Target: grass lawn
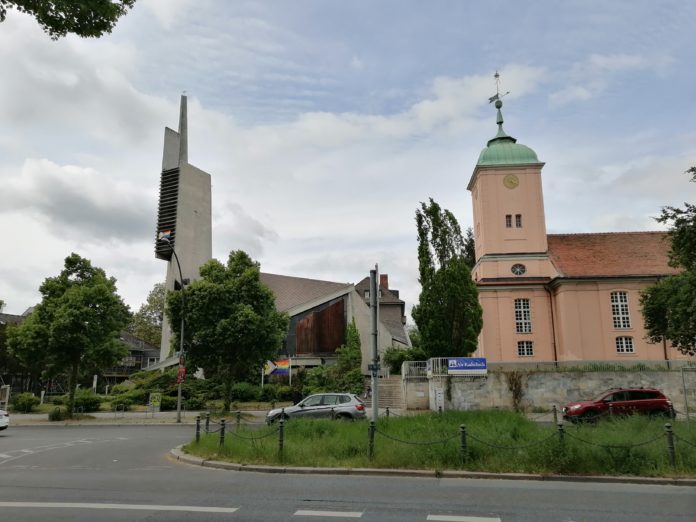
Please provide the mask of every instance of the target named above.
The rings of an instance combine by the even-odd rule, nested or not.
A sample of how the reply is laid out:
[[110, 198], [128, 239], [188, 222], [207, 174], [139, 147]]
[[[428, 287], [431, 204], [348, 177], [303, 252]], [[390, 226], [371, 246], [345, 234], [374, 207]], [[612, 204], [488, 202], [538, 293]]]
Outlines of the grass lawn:
[[[665, 421], [638, 416], [601, 422], [596, 425], [566, 425], [564, 440], [560, 440], [558, 428], [550, 425], [541, 425], [518, 414], [502, 411], [436, 413], [396, 418], [380, 418], [375, 436], [373, 460], [368, 459], [368, 421], [290, 420], [284, 424], [284, 449], [281, 457], [278, 450], [278, 425], [252, 429], [243, 426], [236, 432], [233, 419], [229, 419], [224, 447], [219, 447], [219, 433], [201, 434], [200, 442], [193, 441], [184, 448], [187, 452], [204, 458], [250, 464], [279, 464], [294, 466], [359, 468], [364, 467], [441, 470], [452, 469], [495, 472], [519, 472], [549, 474], [668, 476], [696, 476], [696, 423], [674, 422], [676, 466], [672, 467], [664, 428]], [[461, 446], [460, 425], [464, 425], [467, 433], [465, 458]]]

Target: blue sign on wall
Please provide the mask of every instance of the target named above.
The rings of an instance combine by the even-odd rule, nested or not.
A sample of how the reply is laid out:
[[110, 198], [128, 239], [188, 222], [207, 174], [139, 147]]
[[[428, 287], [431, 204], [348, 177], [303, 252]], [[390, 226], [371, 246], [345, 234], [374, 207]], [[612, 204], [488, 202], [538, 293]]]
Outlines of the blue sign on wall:
[[487, 363], [486, 358], [448, 358], [448, 375], [487, 375]]

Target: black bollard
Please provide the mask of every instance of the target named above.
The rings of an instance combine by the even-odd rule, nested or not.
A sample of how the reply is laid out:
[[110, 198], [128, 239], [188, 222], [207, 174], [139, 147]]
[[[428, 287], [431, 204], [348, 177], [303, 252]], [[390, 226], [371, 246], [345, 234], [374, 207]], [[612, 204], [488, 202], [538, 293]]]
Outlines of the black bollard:
[[220, 424], [220, 436], [219, 445], [221, 449], [224, 446], [225, 438], [225, 419], [221, 419]]

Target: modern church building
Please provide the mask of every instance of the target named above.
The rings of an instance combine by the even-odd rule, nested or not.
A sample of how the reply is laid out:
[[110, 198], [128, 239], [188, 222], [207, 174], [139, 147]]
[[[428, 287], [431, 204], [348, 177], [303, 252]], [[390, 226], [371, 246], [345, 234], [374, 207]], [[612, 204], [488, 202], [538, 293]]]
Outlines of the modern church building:
[[664, 232], [547, 234], [542, 186], [543, 164], [532, 149], [517, 142], [503, 130], [502, 101], [495, 96], [498, 131], [481, 153], [468, 185], [473, 204], [476, 263], [472, 271], [483, 310], [483, 327], [476, 356], [485, 357], [491, 362], [642, 361], [684, 360], [683, 355], [666, 343], [651, 344], [647, 340], [639, 302], [641, 290], [663, 277], [677, 273], [668, 263], [669, 240]]

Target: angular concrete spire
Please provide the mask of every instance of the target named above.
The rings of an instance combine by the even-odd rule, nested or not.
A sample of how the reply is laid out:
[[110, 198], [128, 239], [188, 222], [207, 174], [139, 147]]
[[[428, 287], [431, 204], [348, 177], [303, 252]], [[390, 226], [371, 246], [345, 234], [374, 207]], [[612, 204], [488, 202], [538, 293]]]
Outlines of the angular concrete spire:
[[179, 127], [178, 131], [179, 135], [179, 164], [184, 163], [188, 163], [188, 149], [187, 126], [187, 96], [182, 93], [180, 105]]

